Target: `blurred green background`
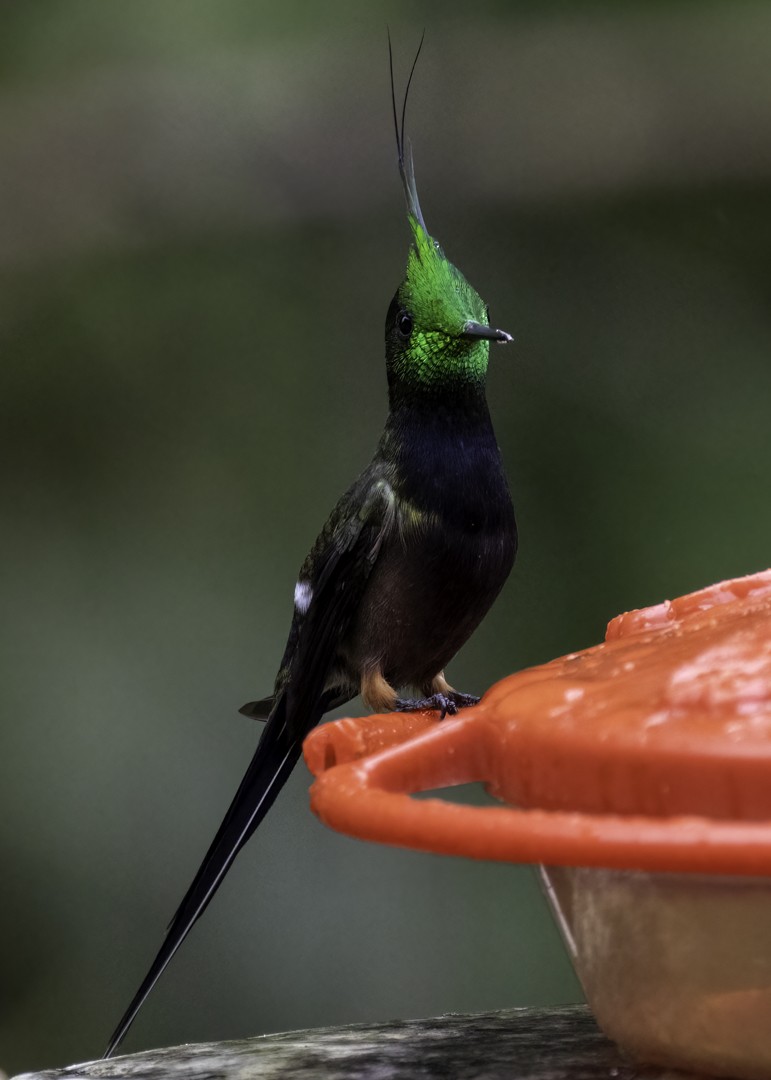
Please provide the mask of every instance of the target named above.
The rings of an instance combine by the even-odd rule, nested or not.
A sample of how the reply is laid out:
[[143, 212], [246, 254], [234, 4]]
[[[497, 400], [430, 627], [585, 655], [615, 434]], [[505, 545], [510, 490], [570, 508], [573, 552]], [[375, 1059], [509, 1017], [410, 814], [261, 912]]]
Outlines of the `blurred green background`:
[[[382, 320], [405, 263], [408, 237], [392, 142], [385, 27], [390, 24], [401, 86], [423, 26], [428, 33], [408, 116], [426, 221], [517, 343], [493, 353], [488, 392], [521, 523], [521, 555], [503, 597], [449, 672], [456, 686], [480, 690], [510, 671], [598, 641], [612, 615], [770, 564], [771, 380], [771, 5], [760, 3], [334, 3], [186, 0], [17, 0], [0, 8], [0, 475], [1, 481], [0, 1067], [9, 1072], [96, 1057], [143, 974], [253, 751], [257, 730], [235, 708], [270, 689], [288, 626], [296, 570], [335, 498], [368, 459], [385, 416]], [[141, 1013], [124, 1049], [325, 1024], [574, 1000], [580, 995], [530, 871], [362, 845], [326, 831], [309, 812], [303, 765]]]

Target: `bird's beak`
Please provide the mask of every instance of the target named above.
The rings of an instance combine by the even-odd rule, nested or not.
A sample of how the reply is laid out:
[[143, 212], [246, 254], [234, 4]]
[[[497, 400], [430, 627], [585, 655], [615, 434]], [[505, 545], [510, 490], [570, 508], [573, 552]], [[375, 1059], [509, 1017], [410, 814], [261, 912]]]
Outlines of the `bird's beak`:
[[467, 321], [464, 326], [460, 337], [471, 339], [484, 339], [501, 343], [508, 343], [514, 340], [512, 336], [503, 330], [497, 329], [471, 321]]

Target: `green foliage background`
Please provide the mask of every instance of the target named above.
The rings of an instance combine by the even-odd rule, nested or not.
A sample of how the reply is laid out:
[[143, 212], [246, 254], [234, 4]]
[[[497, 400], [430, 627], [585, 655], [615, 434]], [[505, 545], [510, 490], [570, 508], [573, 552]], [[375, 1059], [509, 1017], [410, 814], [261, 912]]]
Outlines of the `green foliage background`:
[[[403, 75], [424, 25], [428, 34], [408, 117], [426, 221], [517, 343], [493, 352], [489, 395], [521, 522], [521, 557], [500, 602], [450, 670], [454, 684], [480, 690], [507, 672], [598, 641], [612, 615], [770, 564], [771, 7], [752, 3], [330, 3], [192, 0], [40, 0], [0, 8], [0, 482], [1, 488], [0, 745], [0, 1067], [9, 1072], [96, 1057], [135, 988], [243, 772], [258, 734], [234, 709], [270, 688], [289, 621], [295, 572], [337, 494], [368, 459], [385, 415], [382, 318], [404, 266], [408, 239], [392, 144], [385, 33], [388, 22]], [[125, 1049], [325, 1024], [574, 1000], [580, 995], [530, 871], [366, 846], [327, 832], [307, 810], [308, 774], [301, 768], [141, 1014]]]

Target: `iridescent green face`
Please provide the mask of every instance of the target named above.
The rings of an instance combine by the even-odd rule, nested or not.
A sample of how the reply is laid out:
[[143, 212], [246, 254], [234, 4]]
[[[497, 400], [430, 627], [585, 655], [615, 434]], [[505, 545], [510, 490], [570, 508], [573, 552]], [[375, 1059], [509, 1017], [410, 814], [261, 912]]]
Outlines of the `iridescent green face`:
[[397, 346], [391, 358], [391, 366], [397, 378], [426, 385], [455, 382], [459, 380], [483, 381], [487, 368], [490, 340], [509, 341], [509, 334], [487, 327], [488, 314], [484, 302], [458, 269], [448, 261], [438, 243], [429, 236], [421, 222], [410, 212], [408, 218], [415, 241], [409, 252], [406, 276], [397, 294], [398, 310], [396, 314]]

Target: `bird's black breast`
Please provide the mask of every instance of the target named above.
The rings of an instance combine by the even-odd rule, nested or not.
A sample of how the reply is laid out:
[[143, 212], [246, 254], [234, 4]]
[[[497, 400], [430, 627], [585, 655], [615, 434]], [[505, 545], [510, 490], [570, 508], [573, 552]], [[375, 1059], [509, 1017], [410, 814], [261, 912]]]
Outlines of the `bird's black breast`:
[[397, 495], [403, 502], [417, 507], [427, 515], [438, 516], [447, 527], [479, 536], [499, 530], [506, 532], [515, 531], [514, 511], [500, 453], [486, 409], [481, 417], [460, 417], [439, 412], [428, 421], [412, 428], [405, 434], [397, 461]]
[[498, 446], [485, 408], [482, 418], [434, 415], [420, 423], [408, 425], [394, 455], [394, 488], [397, 500], [397, 522], [370, 579], [354, 633], [355, 649], [358, 665], [376, 662], [392, 685], [424, 685], [440, 672], [481, 621], [505, 582], [515, 559], [517, 540], [514, 513]]

